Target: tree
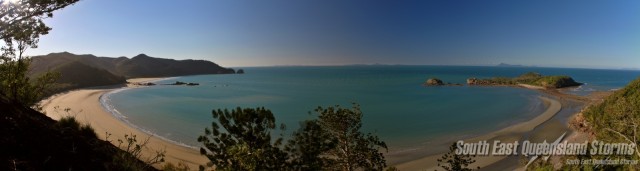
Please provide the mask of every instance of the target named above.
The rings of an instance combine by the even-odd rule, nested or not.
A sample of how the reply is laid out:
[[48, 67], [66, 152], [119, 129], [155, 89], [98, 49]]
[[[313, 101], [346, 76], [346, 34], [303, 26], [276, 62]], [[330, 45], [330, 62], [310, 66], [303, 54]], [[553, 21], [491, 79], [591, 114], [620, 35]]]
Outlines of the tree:
[[[456, 148], [457, 148], [455, 143], [453, 143], [449, 148], [449, 152], [444, 154], [440, 159], [437, 159], [438, 163], [438, 167], [439, 166], [448, 171], [470, 171], [474, 170], [466, 167], [473, 163], [476, 161], [471, 157], [476, 157], [466, 154], [462, 154], [460, 155], [455, 153]], [[476, 168], [479, 169], [479, 167]]]
[[44, 96], [51, 87], [52, 83], [56, 80], [59, 75], [55, 73], [47, 73], [40, 76], [33, 81], [27, 76], [30, 60], [24, 53], [28, 48], [37, 48], [37, 44], [41, 35], [46, 35], [51, 29], [42, 20], [53, 16], [53, 12], [75, 3], [79, 0], [15, 0], [13, 1], [2, 1], [0, 8], [0, 39], [5, 42], [0, 51], [2, 51], [0, 58], [0, 94], [4, 95], [16, 103], [22, 104], [28, 106], [32, 106]]
[[318, 124], [337, 141], [336, 147], [328, 151], [327, 154], [335, 157], [337, 161], [336, 161], [341, 170], [345, 170], [349, 171], [358, 169], [358, 168], [366, 170], [383, 170], [386, 166], [386, 161], [383, 154], [378, 150], [381, 148], [387, 149], [386, 143], [370, 133], [365, 134], [359, 131], [362, 126], [362, 113], [358, 104], [354, 103], [352, 109], [342, 108], [339, 106], [325, 108], [319, 107], [315, 110], [318, 114]]
[[337, 144], [336, 138], [331, 135], [320, 126], [317, 120], [308, 120], [302, 122], [299, 130], [293, 133], [292, 137], [288, 142], [285, 149], [291, 156], [291, 166], [296, 170], [322, 170], [326, 167], [335, 164], [335, 160], [329, 156], [323, 155], [328, 151], [335, 148]]
[[[238, 107], [230, 112], [225, 109], [224, 111], [219, 109], [212, 112], [213, 117], [217, 122], [213, 121], [211, 129], [205, 127], [205, 135], [199, 137], [197, 142], [201, 142], [206, 147], [200, 149], [200, 153], [206, 156], [218, 170], [284, 170], [287, 166], [287, 154], [278, 147], [282, 144], [282, 138], [278, 138], [272, 141], [270, 132], [276, 128], [275, 118], [270, 110], [262, 108], [248, 108], [242, 109]], [[279, 128], [284, 131], [284, 124]]]
[[[344, 109], [339, 106], [325, 108], [319, 107], [315, 111], [319, 114], [317, 119], [303, 121], [299, 130], [294, 133], [282, 150], [282, 138], [271, 140], [271, 131], [275, 129], [275, 119], [271, 111], [261, 108], [252, 109], [248, 108], [244, 109], [238, 108], [231, 111], [218, 109], [213, 111], [213, 116], [218, 122], [212, 122], [212, 129], [206, 128], [205, 135], [199, 137], [198, 141], [203, 143], [205, 147], [200, 150], [201, 154], [206, 155], [218, 170], [382, 170], [387, 166], [383, 154], [379, 152], [380, 148], [387, 148], [386, 144], [375, 135], [360, 133], [362, 114], [358, 105], [354, 104], [353, 109]], [[280, 128], [284, 130], [284, 124]]]

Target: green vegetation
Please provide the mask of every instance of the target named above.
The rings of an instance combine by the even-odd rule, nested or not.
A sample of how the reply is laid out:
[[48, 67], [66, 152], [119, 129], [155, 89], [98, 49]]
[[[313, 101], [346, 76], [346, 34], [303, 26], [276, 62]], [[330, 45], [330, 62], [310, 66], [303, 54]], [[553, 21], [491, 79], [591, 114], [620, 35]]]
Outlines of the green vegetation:
[[[271, 111], [263, 108], [249, 109], [251, 108], [243, 109], [238, 108], [231, 111], [218, 109], [213, 111], [213, 117], [219, 122], [212, 122], [212, 129], [206, 128], [205, 135], [198, 138], [198, 141], [203, 143], [206, 148], [201, 148], [199, 152], [209, 158], [217, 170], [283, 170], [286, 166], [286, 153], [277, 147], [283, 142], [281, 137], [272, 142], [270, 132], [276, 128], [275, 119]], [[220, 129], [221, 125], [224, 130]]]
[[[55, 121], [41, 113], [31, 108], [42, 98], [50, 92], [59, 74], [46, 70], [32, 77], [28, 76], [32, 59], [24, 55], [26, 50], [30, 48], [36, 48], [40, 36], [47, 34], [51, 29], [42, 21], [53, 16], [53, 12], [73, 4], [79, 0], [16, 0], [9, 2], [4, 1], [0, 7], [0, 37], [4, 43], [0, 51], [0, 98], [0, 141], [0, 170], [155, 170], [129, 153], [121, 150], [109, 143], [98, 139], [92, 127], [86, 124], [81, 124], [72, 116], [64, 117], [59, 121]], [[122, 163], [113, 159], [118, 156], [124, 156], [129, 158], [131, 162], [145, 167], [132, 168], [124, 167]], [[71, 110], [65, 109], [67, 113]]]
[[54, 53], [46, 55], [34, 57], [31, 68], [35, 75], [51, 70], [58, 70], [59, 67], [67, 65], [84, 65], [98, 69], [102, 73], [107, 72], [118, 77], [132, 78], [145, 77], [165, 77], [204, 74], [231, 74], [236, 72], [232, 69], [222, 67], [217, 64], [210, 61], [202, 60], [179, 60], [150, 57], [144, 54], [141, 54], [131, 58], [121, 57], [98, 57], [90, 54], [84, 55], [78, 55], [66, 52]]
[[166, 171], [188, 171], [192, 170], [185, 164], [186, 163], [180, 162], [176, 165], [172, 163], [167, 163], [163, 166], [161, 170]]
[[[29, 77], [36, 77], [44, 74], [50, 71], [60, 73], [60, 77], [56, 82], [54, 92], [58, 92], [78, 88], [113, 85], [126, 83], [126, 78], [149, 77], [161, 77], [204, 74], [228, 74], [235, 73], [234, 69], [224, 68], [212, 62], [203, 60], [179, 60], [156, 58], [147, 56], [143, 54], [138, 55], [130, 59], [123, 57], [118, 58], [102, 57], [97, 57], [93, 55], [77, 55], [66, 52], [60, 53], [53, 53], [46, 55], [33, 57], [31, 65], [29, 65], [30, 72]], [[194, 86], [198, 83], [189, 84], [185, 82], [185, 85]]]
[[[132, 134], [125, 134], [124, 136], [125, 140], [117, 139], [118, 147], [123, 150], [117, 152], [113, 157], [112, 162], [118, 164], [118, 166], [125, 170], [146, 170], [153, 169], [152, 165], [164, 162], [165, 152], [164, 150], [159, 150], [155, 151], [155, 155], [150, 156], [143, 162], [139, 161], [144, 157], [142, 154], [142, 150], [146, 148], [149, 141], [150, 137], [148, 137], [139, 143], [136, 135]], [[108, 138], [112, 135], [106, 132], [107, 136], [107, 141], [111, 142]]]
[[13, 101], [13, 102], [27, 106], [33, 106], [52, 90], [53, 84], [60, 74], [53, 72], [47, 72], [38, 77], [33, 80], [26, 76], [30, 60], [29, 58], [19, 56], [15, 57], [3, 57], [0, 63], [0, 94], [4, 95]]
[[383, 170], [386, 166], [386, 162], [383, 155], [379, 151], [380, 148], [387, 149], [386, 143], [382, 141], [376, 136], [360, 132], [362, 115], [359, 105], [353, 104], [352, 109], [344, 108], [338, 106], [325, 108], [319, 107], [315, 110], [318, 115], [318, 123], [320, 127], [320, 131], [324, 131], [330, 136], [329, 140], [337, 142], [336, 147], [331, 149], [322, 155], [332, 156], [338, 158], [335, 160], [339, 170], [354, 170], [358, 169], [373, 170]]
[[[89, 125], [80, 123], [73, 117], [63, 117], [60, 121], [56, 121], [33, 109], [12, 103], [9, 99], [0, 96], [0, 109], [2, 116], [0, 120], [0, 152], [0, 170], [126, 170], [131, 167], [125, 167], [126, 160], [119, 160], [123, 158], [128, 159], [128, 163], [135, 163], [142, 167], [129, 169], [130, 170], [156, 170], [129, 153], [120, 149], [109, 142], [96, 138], [96, 134]], [[71, 111], [64, 109], [67, 112]]]
[[79, 0], [19, 0], [17, 1], [3, 4], [0, 8], [0, 36], [4, 44], [1, 49], [0, 60], [0, 94], [5, 96], [15, 103], [27, 106], [32, 106], [42, 98], [49, 90], [52, 84], [59, 75], [55, 73], [45, 72], [35, 79], [31, 79], [27, 75], [31, 61], [29, 57], [24, 55], [26, 50], [30, 48], [36, 48], [39, 41], [39, 37], [48, 33], [51, 29], [42, 21], [53, 16], [53, 11], [61, 9], [78, 1]]
[[[623, 88], [617, 91], [605, 99], [602, 103], [591, 106], [584, 111], [583, 114], [591, 131], [599, 141], [626, 143], [631, 143], [640, 144], [640, 136], [638, 133], [640, 130], [640, 78], [633, 81]], [[610, 157], [632, 159], [640, 159], [640, 153], [637, 146], [636, 146], [634, 155], [607, 155], [591, 156], [594, 158], [598, 158], [598, 159]], [[621, 169], [625, 170], [630, 169], [635, 169], [636, 165], [624, 165], [622, 166], [617, 165], [613, 166], [606, 166], [605, 169]]]
[[97, 135], [92, 127], [88, 124], [81, 124], [72, 116], [65, 116], [67, 117], [63, 117], [56, 123], [57, 127], [58, 125], [62, 131], [68, 130], [72, 130], [80, 132], [80, 134], [89, 137], [97, 138]]
[[[473, 169], [467, 167], [471, 164], [475, 162], [472, 155], [459, 155], [454, 152], [457, 148], [455, 143], [453, 143], [449, 148], [449, 152], [445, 153], [440, 159], [437, 159], [438, 162], [438, 166], [443, 168], [444, 170], [451, 171], [472, 171]], [[475, 168], [480, 170], [480, 167]]]
[[335, 164], [333, 160], [327, 156], [322, 156], [323, 153], [336, 148], [337, 141], [331, 138], [332, 135], [323, 130], [322, 127], [317, 120], [311, 120], [307, 121], [300, 122], [300, 129], [293, 133], [292, 137], [284, 149], [290, 154], [292, 168], [296, 170], [322, 170], [325, 166], [329, 166]]
[[[354, 104], [353, 108], [349, 109], [342, 108], [338, 106], [325, 108], [320, 107], [315, 110], [318, 115], [318, 119], [301, 122], [301, 127], [284, 146], [282, 138], [271, 139], [272, 130], [276, 129], [275, 118], [270, 110], [262, 108], [237, 108], [231, 111], [218, 109], [213, 111], [213, 116], [217, 121], [212, 122], [212, 129], [206, 128], [205, 135], [199, 137], [198, 141], [203, 143], [206, 148], [201, 148], [200, 152], [209, 158], [216, 170], [382, 170], [387, 166], [383, 155], [379, 152], [380, 148], [387, 148], [385, 143], [376, 136], [360, 132], [362, 114], [358, 105]], [[280, 130], [284, 130], [284, 125], [280, 125]]]
[[57, 83], [55, 91], [62, 91], [76, 88], [85, 87], [89, 87], [102, 86], [109, 85], [122, 84], [126, 83], [126, 79], [121, 76], [117, 76], [107, 71], [77, 62], [72, 62], [65, 64], [61, 65], [54, 69], [53, 71], [60, 73], [60, 78], [55, 82]]
[[581, 83], [575, 82], [571, 77], [567, 76], [544, 76], [538, 73], [533, 72], [529, 72], [514, 78], [502, 77], [496, 77], [488, 79], [483, 79], [469, 78], [467, 81], [468, 84], [473, 85], [510, 85], [525, 84], [543, 87], [546, 88], [559, 88], [582, 85]]

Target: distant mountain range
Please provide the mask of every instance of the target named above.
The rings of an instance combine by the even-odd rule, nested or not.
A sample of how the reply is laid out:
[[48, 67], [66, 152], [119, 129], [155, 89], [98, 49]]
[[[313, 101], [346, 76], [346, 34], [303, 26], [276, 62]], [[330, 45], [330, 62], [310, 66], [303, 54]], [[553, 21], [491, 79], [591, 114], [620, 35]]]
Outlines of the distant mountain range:
[[231, 74], [235, 73], [234, 69], [221, 67], [217, 64], [210, 61], [202, 60], [179, 60], [150, 57], [144, 54], [140, 54], [132, 58], [122, 57], [98, 57], [89, 54], [85, 55], [78, 55], [66, 52], [60, 53], [53, 53], [46, 55], [33, 57], [30, 68], [32, 75], [38, 75], [48, 71], [57, 71], [61, 73], [61, 78], [57, 81], [67, 89], [83, 87], [111, 85], [125, 83], [127, 78], [154, 77], [165, 77], [206, 74]]
[[515, 65], [503, 63], [501, 63], [495, 66], [500, 67], [527, 67], [529, 66], [519, 65]]

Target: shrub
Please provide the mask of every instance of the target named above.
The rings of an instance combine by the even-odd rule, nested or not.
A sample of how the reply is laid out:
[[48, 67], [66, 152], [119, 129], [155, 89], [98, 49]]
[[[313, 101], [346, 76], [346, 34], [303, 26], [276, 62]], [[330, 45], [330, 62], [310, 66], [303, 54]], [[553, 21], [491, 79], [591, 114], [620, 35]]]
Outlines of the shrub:
[[176, 165], [175, 165], [172, 163], [166, 163], [162, 168], [163, 171], [190, 171], [190, 169], [185, 163], [181, 162], [180, 162]]
[[64, 116], [58, 121], [57, 126], [64, 129], [79, 130], [81, 125], [76, 119], [74, 116]]

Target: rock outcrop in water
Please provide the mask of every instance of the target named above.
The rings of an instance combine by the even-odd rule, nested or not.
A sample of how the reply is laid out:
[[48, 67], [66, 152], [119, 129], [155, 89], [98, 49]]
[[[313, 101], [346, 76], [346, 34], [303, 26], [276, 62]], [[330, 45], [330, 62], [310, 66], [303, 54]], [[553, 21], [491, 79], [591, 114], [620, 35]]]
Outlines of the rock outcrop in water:
[[444, 85], [443, 81], [439, 79], [435, 78], [431, 78], [427, 80], [423, 85], [428, 86], [440, 86]]
[[429, 79], [423, 83], [423, 86], [461, 86], [464, 84], [456, 83], [451, 83], [449, 82], [445, 83], [441, 80], [437, 78], [431, 78]]
[[194, 86], [199, 85], [199, 83], [189, 83], [178, 81], [174, 82], [176, 83], [168, 84], [165, 85], [179, 85]]

